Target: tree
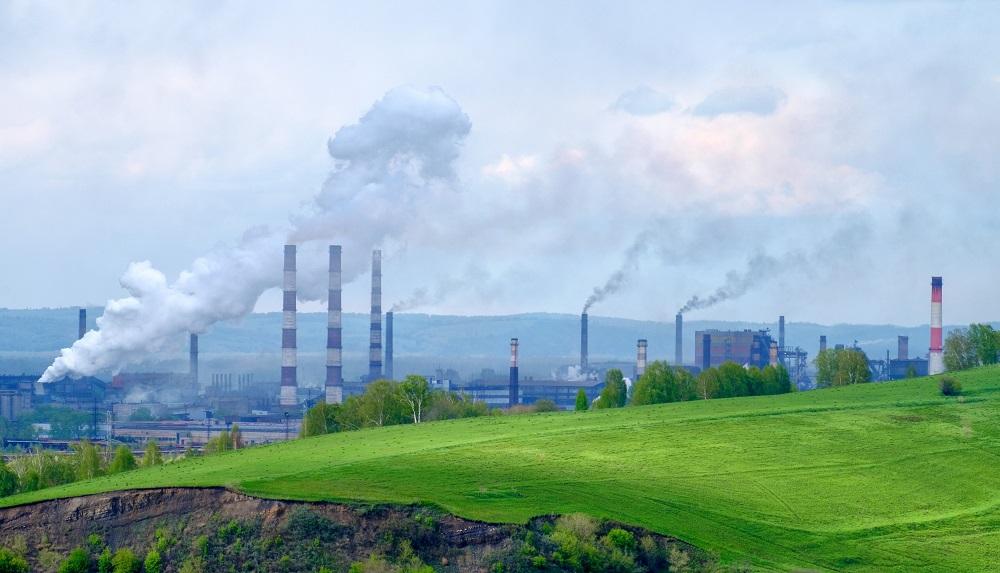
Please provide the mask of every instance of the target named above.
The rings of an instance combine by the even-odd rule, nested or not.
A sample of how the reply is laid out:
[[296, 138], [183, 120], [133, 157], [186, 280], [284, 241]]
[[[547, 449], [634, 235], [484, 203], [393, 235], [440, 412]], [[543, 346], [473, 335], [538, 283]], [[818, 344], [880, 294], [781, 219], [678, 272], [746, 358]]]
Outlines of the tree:
[[90, 555], [83, 547], [77, 547], [71, 551], [67, 558], [61, 563], [58, 569], [58, 573], [88, 573], [90, 569]]
[[815, 361], [817, 368], [817, 387], [832, 387], [871, 382], [871, 376], [867, 356], [861, 351], [854, 348], [844, 348], [842, 349], [828, 349], [820, 352]]
[[300, 429], [300, 437], [309, 437], [328, 433], [326, 412], [327, 406], [324, 401], [320, 401], [315, 405], [307, 410], [302, 422]]
[[97, 447], [90, 442], [86, 440], [75, 446], [76, 452], [76, 462], [78, 479], [88, 479], [102, 475], [102, 463]]
[[157, 442], [155, 439], [149, 439], [147, 442], [142, 462], [144, 467], [151, 467], [157, 465], [161, 465], [163, 462], [161, 451]]
[[[18, 479], [17, 475], [6, 463], [0, 455], [0, 498], [15, 493], [18, 489]], [[4, 570], [0, 569], [0, 573]]]
[[998, 360], [998, 352], [1000, 352], [1000, 332], [995, 331], [991, 325], [974, 323], [969, 326], [968, 335], [972, 346], [975, 350], [977, 355], [978, 365], [987, 365], [996, 364]]
[[791, 380], [788, 371], [780, 364], [776, 366], [769, 365], [760, 371], [760, 375], [762, 383], [761, 393], [767, 395], [787, 393], [791, 391]]
[[582, 387], [577, 391], [575, 406], [575, 411], [587, 411], [589, 407], [589, 401], [585, 391]]
[[431, 391], [431, 394], [425, 416], [425, 420], [441, 420], [484, 416], [489, 414], [489, 408], [483, 401], [474, 401], [466, 394], [455, 394], [441, 390]]
[[116, 551], [112, 559], [112, 573], [138, 573], [142, 565], [140, 560], [129, 548], [123, 548]]
[[396, 383], [384, 379], [375, 381], [369, 384], [361, 398], [361, 414], [365, 425], [379, 427], [401, 423], [400, 418], [405, 418]]
[[240, 428], [238, 424], [234, 423], [230, 431], [230, 438], [231, 446], [234, 450], [243, 448], [244, 444]]
[[161, 573], [163, 569], [163, 561], [159, 552], [155, 549], [151, 549], [148, 553], [144, 561], [144, 569], [145, 573]]
[[29, 569], [28, 563], [23, 557], [4, 547], [0, 547], [0, 573], [28, 573]]
[[977, 366], [979, 362], [978, 352], [972, 340], [964, 330], [957, 329], [949, 332], [944, 344], [944, 363], [947, 370], [952, 371], [963, 370]]
[[105, 547], [98, 558], [98, 573], [113, 573], [113, 558], [109, 547]]
[[740, 365], [731, 361], [726, 361], [718, 367], [719, 383], [718, 397], [736, 397], [749, 395], [749, 376], [746, 370]]
[[547, 399], [541, 399], [536, 401], [533, 405], [534, 411], [538, 413], [549, 412], [555, 412], [559, 411], [559, 408], [555, 402], [551, 400]]
[[114, 474], [135, 469], [137, 465], [135, 458], [130, 449], [124, 445], [120, 445], [116, 449], [111, 463], [108, 468], [108, 474]]
[[704, 399], [718, 398], [720, 385], [719, 374], [715, 368], [709, 368], [700, 372], [696, 381], [696, 385], [698, 396]]
[[413, 375], [407, 375], [402, 383], [399, 384], [399, 394], [402, 400], [409, 408], [414, 424], [422, 422], [423, 409], [429, 397], [430, 393], [428, 382], [423, 376]]
[[616, 408], [624, 406], [627, 400], [627, 388], [622, 371], [614, 368], [607, 371], [605, 378], [605, 385], [597, 402], [594, 408]]
[[662, 361], [654, 361], [648, 365], [647, 369], [633, 386], [631, 401], [632, 405], [645, 405], [672, 402], [679, 400], [679, 391], [672, 368]]

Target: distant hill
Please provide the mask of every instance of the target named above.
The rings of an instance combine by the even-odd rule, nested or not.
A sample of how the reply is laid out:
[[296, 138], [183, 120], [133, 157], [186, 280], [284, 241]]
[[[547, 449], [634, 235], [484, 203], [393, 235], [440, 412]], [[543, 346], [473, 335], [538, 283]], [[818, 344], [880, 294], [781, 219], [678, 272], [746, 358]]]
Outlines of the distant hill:
[[[433, 373], [436, 368], [453, 368], [464, 376], [478, 374], [483, 367], [506, 371], [510, 337], [519, 337], [523, 374], [543, 378], [559, 365], [579, 362], [579, 316], [563, 314], [533, 313], [506, 316], [463, 316], [404, 314], [395, 317], [395, 351], [397, 372]], [[77, 310], [73, 308], [21, 310], [0, 309], [0, 373], [40, 372], [62, 347], [72, 344], [77, 332]], [[253, 314], [237, 322], [218, 324], [201, 338], [202, 372], [254, 372], [260, 379], [277, 377], [280, 339], [280, 313]], [[926, 354], [929, 343], [928, 326], [906, 327], [891, 325], [826, 325], [789, 321], [786, 326], [787, 344], [804, 348], [812, 358], [818, 350], [819, 335], [826, 334], [831, 346], [838, 343], [851, 344], [855, 341], [872, 357], [884, 357], [887, 350], [895, 357], [897, 335], [909, 335], [910, 356]], [[636, 339], [648, 338], [650, 360], [674, 358], [674, 323], [590, 316], [590, 353], [592, 361], [634, 361]], [[300, 366], [305, 384], [322, 379], [326, 318], [325, 313], [301, 313], [299, 319]], [[345, 376], [359, 377], [366, 369], [369, 327], [367, 314], [344, 313]], [[710, 328], [731, 329], [777, 329], [776, 323], [707, 321], [690, 318], [685, 323], [684, 360], [693, 361], [695, 330]], [[186, 369], [185, 340], [178, 338], [176, 352], [157, 357], [149, 363], [135, 368]], [[88, 314], [90, 328], [103, 309], [90, 307]]]

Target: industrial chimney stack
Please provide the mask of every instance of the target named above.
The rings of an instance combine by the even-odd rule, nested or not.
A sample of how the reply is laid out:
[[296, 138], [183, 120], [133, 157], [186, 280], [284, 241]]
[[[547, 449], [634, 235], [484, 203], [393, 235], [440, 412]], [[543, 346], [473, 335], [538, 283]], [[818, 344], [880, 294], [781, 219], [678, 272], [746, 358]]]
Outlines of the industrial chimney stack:
[[637, 354], [634, 378], [636, 382], [645, 372], [647, 363], [647, 339], [639, 339], [637, 342]]
[[702, 339], [702, 370], [708, 370], [711, 366], [711, 360], [712, 350], [711, 346], [712, 340], [710, 334], [703, 334]]
[[517, 338], [511, 338], [510, 345], [510, 363], [509, 386], [509, 406], [516, 406], [519, 402], [519, 384], [518, 361], [518, 348], [519, 344]]
[[822, 335], [820, 336], [819, 347], [819, 352], [823, 352], [827, 350], [827, 337], [826, 335]]
[[683, 363], [683, 316], [681, 313], [677, 313], [675, 320], [675, 366], [681, 366]]
[[387, 311], [385, 317], [385, 376], [387, 379], [394, 380], [393, 346], [394, 342], [393, 337], [393, 331], [394, 313], [391, 311]]
[[943, 285], [942, 276], [932, 277], [931, 302], [930, 342], [929, 356], [929, 374], [934, 375], [944, 372], [943, 353], [942, 312], [942, 293]]
[[199, 382], [199, 350], [198, 346], [199, 342], [199, 338], [197, 334], [191, 333], [189, 339], [189, 373], [193, 384], [197, 386]]
[[370, 337], [370, 353], [368, 381], [372, 382], [382, 377], [382, 333], [381, 292], [381, 250], [374, 250], [372, 256], [371, 314]]
[[785, 348], [785, 318], [782, 314], [779, 318], [779, 338], [778, 343], [779, 349], [784, 350]]
[[769, 348], [769, 364], [773, 367], [777, 367], [779, 362], [779, 349], [778, 342], [772, 341]]
[[343, 402], [342, 347], [342, 251], [341, 245], [330, 245], [329, 250], [328, 319], [327, 336], [327, 351], [325, 393], [325, 400], [327, 404], [339, 404]]
[[294, 407], [297, 402], [297, 372], [296, 327], [296, 245], [285, 245], [284, 250], [282, 346], [282, 357], [280, 398], [279, 402], [282, 407]]
[[79, 308], [78, 339], [82, 339], [85, 335], [87, 331], [87, 312], [86, 308]]
[[582, 372], [586, 372], [589, 368], [588, 334], [588, 315], [585, 311], [581, 316], [581, 351], [580, 366]]
[[899, 335], [898, 337], [898, 341], [897, 360], [908, 360], [908, 336]]

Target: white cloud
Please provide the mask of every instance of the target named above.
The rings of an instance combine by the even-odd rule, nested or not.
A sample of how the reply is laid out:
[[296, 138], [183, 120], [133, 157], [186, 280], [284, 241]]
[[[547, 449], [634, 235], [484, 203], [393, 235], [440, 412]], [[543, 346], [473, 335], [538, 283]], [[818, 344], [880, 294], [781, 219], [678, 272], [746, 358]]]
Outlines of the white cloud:
[[621, 94], [611, 107], [613, 109], [640, 116], [653, 115], [667, 111], [673, 108], [674, 102], [671, 97], [648, 86], [641, 86]]
[[752, 114], [765, 116], [774, 113], [787, 98], [784, 92], [777, 88], [770, 86], [744, 86], [742, 87], [731, 87], [718, 90], [705, 97], [692, 111], [695, 115], [713, 117], [725, 114]]

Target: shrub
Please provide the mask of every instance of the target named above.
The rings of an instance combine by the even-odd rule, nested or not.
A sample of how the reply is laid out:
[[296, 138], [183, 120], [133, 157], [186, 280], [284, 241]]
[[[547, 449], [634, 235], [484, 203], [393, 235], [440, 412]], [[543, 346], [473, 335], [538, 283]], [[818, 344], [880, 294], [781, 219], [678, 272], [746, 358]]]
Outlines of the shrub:
[[962, 390], [961, 385], [957, 380], [951, 377], [943, 377], [939, 383], [940, 393], [945, 396], [956, 396], [960, 395]]
[[60, 565], [58, 571], [60, 573], [88, 573], [90, 568], [90, 555], [83, 547], [79, 547], [72, 550], [69, 555]]
[[159, 552], [154, 549], [148, 552], [144, 562], [144, 567], [145, 573], [161, 573], [163, 569], [163, 561]]
[[123, 548], [114, 553], [112, 560], [112, 573], [137, 573], [141, 570], [142, 562], [129, 548]]
[[113, 573], [113, 559], [112, 554], [109, 548], [106, 547], [101, 553], [98, 559], [98, 573]]
[[636, 541], [634, 536], [631, 532], [618, 528], [612, 528], [604, 538], [605, 543], [610, 547], [614, 547], [623, 551], [631, 551], [635, 549], [636, 545]]
[[553, 400], [543, 399], [535, 402], [534, 407], [535, 412], [555, 412], [560, 410]]
[[9, 549], [0, 547], [0, 573], [28, 573], [28, 564], [26, 560]]

